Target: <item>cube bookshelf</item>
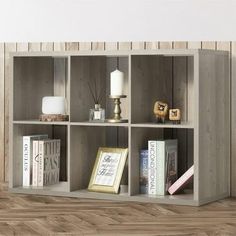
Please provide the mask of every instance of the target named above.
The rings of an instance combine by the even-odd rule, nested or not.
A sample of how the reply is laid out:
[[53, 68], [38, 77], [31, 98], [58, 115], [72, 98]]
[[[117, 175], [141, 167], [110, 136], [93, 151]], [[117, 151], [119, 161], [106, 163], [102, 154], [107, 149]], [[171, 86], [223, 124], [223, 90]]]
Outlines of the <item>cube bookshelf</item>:
[[[230, 144], [230, 106], [229, 55], [225, 51], [172, 49], [168, 50], [122, 51], [54, 52], [18, 52], [11, 55], [12, 74], [10, 84], [10, 157], [9, 190], [16, 193], [79, 197], [126, 201], [133, 201], [189, 205], [197, 206], [229, 196]], [[188, 190], [181, 194], [161, 196], [145, 195], [139, 193], [139, 154], [140, 150], [147, 147], [148, 139], [173, 138], [178, 139], [178, 171], [179, 177], [194, 163], [194, 175], [193, 182], [188, 185]], [[52, 186], [22, 188], [22, 135], [47, 133], [50, 138], [58, 138], [62, 140], [60, 183]], [[128, 186], [128, 190], [119, 194], [107, 194], [86, 191], [88, 186], [98, 147], [128, 147], [129, 151], [128, 159], [121, 183]], [[88, 121], [89, 111], [94, 105], [88, 89], [88, 83], [96, 79], [100, 87], [104, 88], [102, 106], [106, 111], [106, 118], [111, 118], [113, 111], [113, 101], [109, 99], [110, 87], [110, 73], [118, 68], [125, 73], [125, 91], [127, 98], [121, 100], [122, 118], [128, 119], [128, 123], [94, 123]], [[66, 96], [69, 121], [61, 122], [42, 122], [38, 120], [41, 110], [41, 101], [43, 96], [55, 96]], [[156, 100], [162, 100], [167, 102], [170, 108], [179, 108], [181, 112], [181, 124], [173, 124], [167, 121], [164, 125], [155, 123], [153, 117], [153, 107]]]

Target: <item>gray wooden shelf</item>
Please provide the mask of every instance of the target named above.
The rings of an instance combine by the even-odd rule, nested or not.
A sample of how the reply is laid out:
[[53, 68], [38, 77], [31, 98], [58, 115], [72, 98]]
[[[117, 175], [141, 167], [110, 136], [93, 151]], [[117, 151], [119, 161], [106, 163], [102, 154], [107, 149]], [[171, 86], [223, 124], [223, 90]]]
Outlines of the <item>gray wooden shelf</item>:
[[54, 122], [48, 122], [36, 120], [16, 120], [12, 122], [14, 123], [12, 124], [28, 124], [43, 125], [68, 125], [69, 123], [68, 121], [58, 122], [52, 121]]
[[170, 123], [160, 124], [154, 123], [148, 122], [150, 123], [141, 123], [131, 124], [131, 127], [135, 127], [152, 128], [167, 128], [184, 129], [193, 129], [194, 127], [194, 125], [188, 122], [183, 122], [180, 124], [175, 124], [168, 122]]
[[193, 196], [194, 195], [190, 193], [180, 194], [172, 196], [167, 195], [165, 196], [156, 196], [139, 194], [137, 195], [131, 196], [127, 193], [117, 194], [101, 193], [95, 192], [91, 192], [85, 189], [70, 192], [54, 187], [34, 188], [26, 189], [28, 188], [16, 187], [18, 188], [13, 188], [9, 189], [10, 192], [15, 193], [30, 194], [49, 195], [69, 197], [75, 197], [95, 199], [100, 199], [120, 201], [128, 201], [145, 202], [165, 204], [174, 204], [183, 205], [198, 206], [198, 201], [194, 200]]
[[[125, 201], [136, 201], [197, 206], [229, 196], [229, 171], [230, 167], [229, 150], [229, 140], [230, 134], [229, 123], [229, 96], [230, 92], [229, 77], [229, 52], [209, 50], [186, 50], [179, 49], [162, 50], [112, 51], [50, 52], [19, 52], [11, 54], [11, 78], [9, 82], [10, 90], [10, 110], [9, 114], [10, 128], [9, 143], [10, 147], [9, 190], [16, 193], [79, 197]], [[147, 147], [148, 139], [178, 138], [178, 175], [182, 174], [194, 163], [194, 175], [193, 182], [188, 185], [192, 192], [170, 196], [156, 196], [140, 195], [139, 190], [139, 160], [140, 150]], [[22, 149], [22, 135], [41, 134], [47, 133], [50, 138], [60, 138], [62, 144], [61, 149], [60, 184], [38, 188], [22, 188], [22, 170], [23, 166]], [[128, 192], [124, 194], [109, 194], [89, 192], [87, 189], [97, 152], [99, 147], [128, 147], [129, 151], [128, 160], [121, 183], [128, 186]], [[106, 118], [112, 117], [114, 105], [110, 97], [110, 75], [117, 67], [124, 72], [124, 92], [128, 97], [121, 100], [122, 117], [129, 123], [88, 122], [89, 109], [94, 107], [88, 88], [88, 82], [92, 83], [96, 77], [98, 87], [105, 88], [101, 105], [106, 111]], [[43, 96], [65, 96], [67, 100], [67, 109], [70, 120], [66, 122], [41, 122], [37, 120], [41, 112], [41, 102]], [[153, 123], [153, 105], [158, 99], [167, 102], [170, 108], [179, 108], [181, 112], [181, 124], [173, 124], [169, 122], [162, 124]]]
[[70, 125], [81, 126], [106, 126], [110, 127], [108, 126], [113, 127], [127, 127], [130, 125], [127, 123], [117, 123], [101, 122], [70, 122]]
[[27, 187], [22, 187], [22, 186], [9, 189], [13, 192], [20, 193], [26, 193], [30, 191], [31, 192], [40, 194], [42, 193], [49, 192], [47, 191], [52, 192], [56, 191], [59, 192], [69, 192], [69, 186], [68, 182], [60, 182], [57, 184], [47, 186], [39, 187], [31, 187], [33, 186]]

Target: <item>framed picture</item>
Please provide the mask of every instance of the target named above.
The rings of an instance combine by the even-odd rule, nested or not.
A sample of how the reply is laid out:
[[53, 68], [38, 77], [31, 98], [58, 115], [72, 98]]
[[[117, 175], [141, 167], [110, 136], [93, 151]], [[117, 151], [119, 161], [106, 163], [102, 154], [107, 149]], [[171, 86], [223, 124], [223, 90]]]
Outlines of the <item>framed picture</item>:
[[103, 192], [114, 193], [118, 193], [121, 179], [126, 161], [128, 152], [128, 148], [102, 148], [100, 147], [98, 151], [96, 159], [92, 173], [90, 181], [88, 188], [88, 190], [92, 191]]

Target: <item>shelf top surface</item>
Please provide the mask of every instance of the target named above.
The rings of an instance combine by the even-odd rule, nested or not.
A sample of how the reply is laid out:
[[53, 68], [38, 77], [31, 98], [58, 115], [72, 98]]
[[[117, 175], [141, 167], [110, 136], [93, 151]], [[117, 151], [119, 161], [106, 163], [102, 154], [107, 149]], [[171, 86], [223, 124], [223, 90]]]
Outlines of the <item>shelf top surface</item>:
[[12, 192], [28, 194], [38, 194], [58, 196], [76, 197], [96, 199], [116, 200], [123, 201], [133, 201], [155, 203], [176, 204], [197, 206], [198, 203], [195, 199], [194, 201], [194, 197], [193, 193], [189, 193], [173, 195], [174, 196], [167, 195], [163, 196], [149, 195], [139, 194], [131, 196], [130, 197], [128, 193], [117, 194], [113, 194], [97, 192], [91, 192], [86, 189], [77, 190], [69, 192], [62, 188], [61, 189], [62, 185], [60, 186], [45, 186], [41, 188], [40, 187], [30, 188], [16, 187], [8, 189]]
[[129, 126], [129, 123], [120, 123], [104, 122], [90, 122], [86, 121], [84, 122], [70, 122], [70, 125], [85, 126], [121, 126], [125, 127]]
[[61, 122], [55, 121], [50, 122], [46, 121], [32, 120], [15, 120], [14, 119], [13, 124], [32, 124], [47, 125], [67, 125], [70, 123], [67, 121], [59, 121]]
[[181, 124], [174, 124], [170, 122], [162, 124], [160, 123], [154, 123], [148, 122], [150, 123], [136, 123], [131, 124], [131, 127], [136, 127], [157, 128], [180, 128], [193, 129], [194, 127], [194, 125], [192, 123], [188, 122], [181, 122]]
[[167, 123], [163, 124], [153, 123], [149, 122], [143, 123], [121, 123], [101, 122], [91, 122], [87, 121], [81, 122], [71, 122], [67, 121], [55, 122], [47, 122], [36, 120], [15, 120], [14, 119], [13, 124], [24, 124], [47, 125], [63, 125], [82, 126], [107, 126], [124, 127], [128, 127], [130, 126], [136, 128], [134, 127], [141, 128], [166, 128], [189, 129], [193, 129], [194, 127], [194, 125], [192, 123], [188, 122], [183, 122], [180, 124]]
[[113, 57], [120, 56], [125, 56], [146, 55], [153, 55], [174, 56], [194, 56], [200, 53], [211, 53], [224, 54], [228, 54], [228, 52], [226, 51], [219, 51], [204, 49], [157, 49], [155, 50], [125, 50], [117, 51], [119, 50], [109, 51], [104, 50], [102, 51], [93, 51], [89, 50], [79, 51], [73, 51], [51, 52], [47, 51], [43, 52], [12, 52], [10, 55], [14, 57], [28, 57], [33, 56], [31, 57], [37, 56], [54, 57], [85, 56], [115, 56]]

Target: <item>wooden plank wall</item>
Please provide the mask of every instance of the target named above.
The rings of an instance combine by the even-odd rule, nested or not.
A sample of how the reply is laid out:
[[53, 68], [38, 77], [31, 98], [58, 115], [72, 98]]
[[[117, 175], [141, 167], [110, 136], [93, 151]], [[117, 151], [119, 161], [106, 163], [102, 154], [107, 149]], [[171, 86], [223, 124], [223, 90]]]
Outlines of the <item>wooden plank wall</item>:
[[54, 42], [44, 43], [37, 42], [31, 43], [0, 43], [0, 184], [8, 181], [9, 146], [8, 144], [9, 108], [8, 110], [9, 100], [9, 53], [16, 51], [54, 51], [87, 50], [126, 50], [151, 49], [184, 48], [195, 49], [197, 48], [219, 50], [226, 50], [230, 52], [230, 57], [231, 61], [230, 65], [231, 85], [231, 159], [231, 192], [232, 196], [236, 196], [236, 145], [234, 145], [236, 142], [236, 93], [233, 91], [236, 91], [236, 42], [160, 42], [156, 41], [156, 42], [86, 42], [74, 42], [64, 43]]

